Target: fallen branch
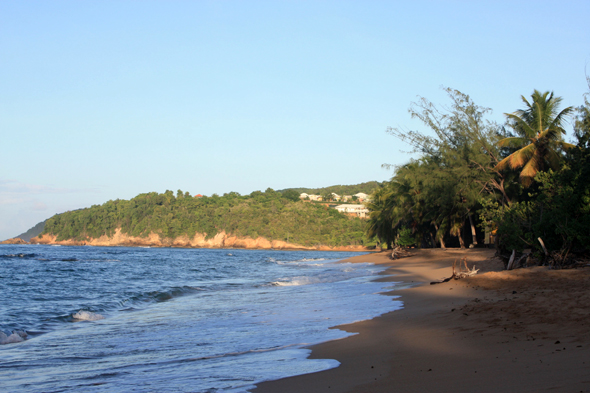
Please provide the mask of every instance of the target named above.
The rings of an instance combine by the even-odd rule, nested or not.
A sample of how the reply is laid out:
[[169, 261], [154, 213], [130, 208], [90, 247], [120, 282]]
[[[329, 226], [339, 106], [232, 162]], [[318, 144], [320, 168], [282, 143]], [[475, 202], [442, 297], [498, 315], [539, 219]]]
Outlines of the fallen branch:
[[[430, 282], [431, 285], [447, 282], [453, 279], [459, 279], [475, 275], [480, 270], [475, 268], [475, 265], [471, 270], [467, 265], [465, 256], [462, 261], [458, 264], [459, 266], [459, 271], [456, 270], [458, 260], [455, 260], [452, 267], [454, 273], [450, 277], [440, 281]], [[464, 266], [464, 270], [461, 264], [461, 262]]]

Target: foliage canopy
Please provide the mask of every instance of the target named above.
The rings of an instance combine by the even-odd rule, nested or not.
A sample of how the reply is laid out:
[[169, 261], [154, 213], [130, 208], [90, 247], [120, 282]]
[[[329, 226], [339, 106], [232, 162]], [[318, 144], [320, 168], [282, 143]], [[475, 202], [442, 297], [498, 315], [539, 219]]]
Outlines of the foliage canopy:
[[[507, 121], [504, 127], [485, 119], [489, 109], [476, 106], [468, 96], [456, 90], [446, 88], [451, 104], [447, 107], [438, 107], [422, 97], [408, 109], [411, 115], [427, 126], [428, 132], [389, 128], [388, 133], [409, 144], [420, 157], [396, 168], [393, 178], [372, 194], [372, 202], [368, 204], [370, 215], [366, 234], [389, 246], [409, 240], [409, 229], [422, 246], [445, 246], [445, 242], [453, 241], [464, 247], [469, 243], [475, 246], [481, 243], [484, 231], [496, 234], [495, 240], [500, 252], [528, 248], [541, 251], [540, 237], [548, 248], [554, 251], [553, 260], [564, 261], [571, 250], [586, 250], [590, 241], [590, 106], [587, 95], [581, 107], [558, 110], [562, 99], [549, 92], [534, 91], [530, 101], [523, 97], [526, 108], [506, 115]], [[563, 141], [565, 123], [575, 113], [574, 125], [575, 145]]]

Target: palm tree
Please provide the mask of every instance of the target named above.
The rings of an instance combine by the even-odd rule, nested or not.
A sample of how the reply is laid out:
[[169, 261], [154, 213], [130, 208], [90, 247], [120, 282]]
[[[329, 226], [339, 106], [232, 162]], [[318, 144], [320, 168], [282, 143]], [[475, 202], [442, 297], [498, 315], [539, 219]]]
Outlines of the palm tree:
[[510, 169], [521, 169], [520, 176], [521, 183], [526, 187], [530, 185], [535, 175], [539, 172], [550, 168], [558, 169], [560, 158], [559, 149], [566, 149], [574, 146], [564, 142], [562, 138], [565, 132], [562, 126], [568, 116], [573, 112], [574, 108], [570, 106], [558, 113], [558, 107], [562, 100], [560, 97], [554, 97], [553, 92], [542, 93], [535, 89], [532, 95], [532, 104], [522, 95], [522, 99], [527, 107], [510, 114], [506, 114], [518, 136], [505, 138], [499, 141], [499, 146], [519, 149], [497, 163], [496, 169], [501, 170]]

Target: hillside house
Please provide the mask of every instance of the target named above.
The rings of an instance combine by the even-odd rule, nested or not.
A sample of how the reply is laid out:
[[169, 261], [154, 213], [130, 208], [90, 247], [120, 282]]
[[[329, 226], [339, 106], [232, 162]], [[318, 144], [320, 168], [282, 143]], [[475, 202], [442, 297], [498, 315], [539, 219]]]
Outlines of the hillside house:
[[353, 195], [358, 198], [356, 199], [360, 202], [369, 201], [369, 195], [365, 194], [367, 193], [359, 193]]
[[342, 213], [351, 215], [355, 215], [361, 218], [365, 218], [369, 215], [369, 211], [364, 205], [360, 204], [343, 204], [335, 207], [335, 209]]
[[311, 201], [322, 201], [322, 197], [319, 195], [303, 193], [301, 193], [299, 197], [300, 199], [304, 200], [308, 199]]

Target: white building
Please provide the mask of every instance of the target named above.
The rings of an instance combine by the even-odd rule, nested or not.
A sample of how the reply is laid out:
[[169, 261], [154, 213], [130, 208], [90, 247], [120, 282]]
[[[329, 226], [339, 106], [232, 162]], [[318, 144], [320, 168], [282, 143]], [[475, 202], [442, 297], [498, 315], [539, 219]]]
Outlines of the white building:
[[299, 198], [305, 200], [305, 199], [309, 199], [311, 201], [322, 201], [322, 197], [319, 195], [309, 194], [305, 193], [301, 193]]
[[364, 193], [358, 193], [354, 195], [357, 199], [361, 202], [368, 200], [369, 200], [369, 195], [368, 195]]
[[369, 211], [364, 205], [360, 204], [343, 204], [335, 207], [335, 209], [342, 213], [349, 214], [353, 214], [359, 216], [357, 217], [366, 218], [369, 213]]

